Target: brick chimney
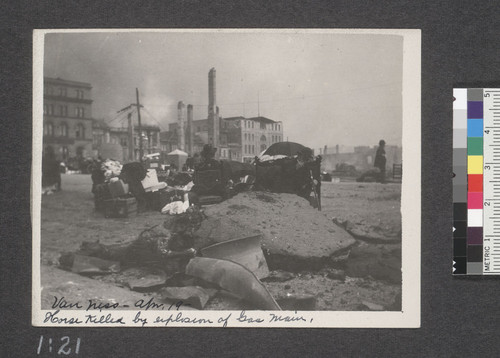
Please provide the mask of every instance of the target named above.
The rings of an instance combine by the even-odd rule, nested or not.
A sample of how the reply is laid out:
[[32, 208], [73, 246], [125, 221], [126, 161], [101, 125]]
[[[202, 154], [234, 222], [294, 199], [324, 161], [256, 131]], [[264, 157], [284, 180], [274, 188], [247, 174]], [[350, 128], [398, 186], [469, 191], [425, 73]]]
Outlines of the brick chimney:
[[187, 150], [188, 154], [192, 156], [194, 153], [193, 154], [194, 140], [193, 119], [193, 106], [190, 104], [188, 104], [187, 109], [187, 132], [186, 136], [187, 140]]
[[184, 110], [185, 106], [183, 102], [179, 100], [178, 105], [178, 142], [177, 142], [179, 150], [185, 151], [185, 127]]
[[219, 125], [218, 112], [216, 102], [216, 72], [215, 68], [211, 68], [209, 72], [208, 77], [209, 94], [208, 117], [208, 130], [209, 128], [208, 136], [208, 142], [218, 149], [216, 153], [216, 158], [220, 157], [219, 156]]

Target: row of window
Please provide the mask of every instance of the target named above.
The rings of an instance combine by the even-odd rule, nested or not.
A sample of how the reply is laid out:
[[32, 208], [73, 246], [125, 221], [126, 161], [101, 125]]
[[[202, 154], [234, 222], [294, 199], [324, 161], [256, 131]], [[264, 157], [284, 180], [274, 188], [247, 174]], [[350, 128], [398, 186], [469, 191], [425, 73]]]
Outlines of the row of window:
[[[47, 136], [53, 136], [68, 137], [69, 133], [68, 129], [68, 125], [65, 123], [61, 123], [59, 126], [55, 127], [52, 122], [48, 122], [44, 123], [44, 135]], [[83, 124], [79, 124], [76, 126], [75, 133], [75, 137], [80, 139], [84, 139], [85, 137], [85, 127]]]
[[[245, 132], [244, 137], [245, 141], [254, 141], [254, 134], [246, 133]], [[281, 136], [276, 135], [272, 135], [272, 143], [280, 142], [281, 140]], [[264, 135], [263, 134], [260, 138], [261, 143], [262, 142], [266, 142], [267, 140], [266, 136]]]
[[[55, 110], [56, 106], [53, 104], [44, 104], [44, 114], [49, 115], [69, 116], [68, 115], [68, 106], [66, 105], [59, 105], [57, 115]], [[74, 116], [80, 118], [84, 118], [85, 116], [85, 108], [81, 107], [76, 107], [74, 111]]]
[[254, 128], [254, 123], [253, 121], [249, 121], [245, 120], [243, 121], [244, 123], [244, 127], [247, 128]]
[[[253, 129], [254, 127], [254, 121], [247, 120], [243, 120], [244, 124], [244, 128], [249, 128]], [[280, 124], [278, 123], [272, 123], [271, 125], [271, 129], [277, 131], [281, 130], [280, 128]], [[260, 129], [266, 129], [266, 125], [264, 122], [260, 122]]]
[[244, 154], [255, 154], [255, 145], [246, 145], [245, 143], [244, 150]]
[[[255, 145], [244, 145], [244, 155], [247, 154], [256, 154], [256, 152]], [[260, 146], [260, 152], [261, 152], [267, 149], [267, 145], [264, 143], [263, 142]]]
[[[46, 86], [44, 89], [44, 94], [49, 95], [57, 95], [63, 97], [67, 97], [68, 95], [68, 89], [64, 87], [54, 88], [50, 86]], [[75, 97], [79, 99], [84, 99], [84, 90], [78, 89], [73, 93], [75, 93]]]

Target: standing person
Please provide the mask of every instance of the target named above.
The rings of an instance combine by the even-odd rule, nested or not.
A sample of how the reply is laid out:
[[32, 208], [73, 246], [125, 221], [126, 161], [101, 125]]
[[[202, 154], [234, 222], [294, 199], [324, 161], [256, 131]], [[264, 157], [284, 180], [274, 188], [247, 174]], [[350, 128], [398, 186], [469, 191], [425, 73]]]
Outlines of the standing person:
[[385, 143], [385, 142], [383, 139], [379, 141], [379, 146], [376, 152], [374, 163], [374, 166], [380, 170], [379, 178], [379, 182], [381, 183], [385, 183], [386, 160]]

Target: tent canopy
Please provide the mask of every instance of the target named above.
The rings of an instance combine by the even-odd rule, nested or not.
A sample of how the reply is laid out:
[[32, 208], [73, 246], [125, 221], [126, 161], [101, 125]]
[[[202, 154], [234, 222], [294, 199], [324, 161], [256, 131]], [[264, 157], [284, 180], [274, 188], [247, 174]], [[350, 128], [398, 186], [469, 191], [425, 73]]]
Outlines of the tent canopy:
[[178, 155], [187, 156], [189, 155], [185, 152], [178, 149], [175, 150], [167, 154], [168, 155]]

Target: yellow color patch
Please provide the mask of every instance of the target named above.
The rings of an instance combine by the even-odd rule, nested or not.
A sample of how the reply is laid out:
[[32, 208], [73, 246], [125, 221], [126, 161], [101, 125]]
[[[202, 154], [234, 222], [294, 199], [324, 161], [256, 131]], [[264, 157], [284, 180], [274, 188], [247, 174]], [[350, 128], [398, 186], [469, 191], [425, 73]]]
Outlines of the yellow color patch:
[[483, 174], [483, 156], [468, 156], [468, 164], [467, 173], [470, 174]]

